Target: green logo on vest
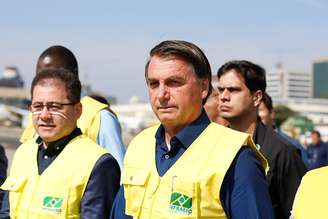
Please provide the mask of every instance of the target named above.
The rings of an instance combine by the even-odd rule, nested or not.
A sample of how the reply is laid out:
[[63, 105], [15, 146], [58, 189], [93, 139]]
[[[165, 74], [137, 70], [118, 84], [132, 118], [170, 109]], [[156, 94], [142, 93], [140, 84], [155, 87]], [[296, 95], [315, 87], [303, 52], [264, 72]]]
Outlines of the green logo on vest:
[[63, 198], [49, 196], [45, 196], [43, 200], [43, 205], [42, 209], [46, 211], [52, 211], [50, 212], [60, 213], [61, 211], [61, 207], [63, 203]]
[[170, 210], [176, 213], [178, 213], [186, 215], [191, 215], [192, 213], [192, 198], [186, 195], [180, 193], [174, 192], [171, 195], [169, 209], [170, 207]]

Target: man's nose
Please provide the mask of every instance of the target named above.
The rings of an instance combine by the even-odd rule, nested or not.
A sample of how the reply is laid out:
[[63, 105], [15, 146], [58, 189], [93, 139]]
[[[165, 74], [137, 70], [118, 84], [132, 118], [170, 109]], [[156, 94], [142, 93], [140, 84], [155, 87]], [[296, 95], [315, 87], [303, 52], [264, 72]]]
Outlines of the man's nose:
[[40, 113], [40, 118], [44, 119], [48, 119], [51, 118], [51, 114], [47, 107], [48, 106], [44, 106], [41, 112]]
[[221, 91], [219, 95], [221, 101], [222, 100], [229, 100], [230, 98], [230, 94], [228, 90], [227, 89], [223, 89], [225, 90]]
[[161, 85], [159, 86], [158, 95], [158, 99], [161, 101], [167, 100], [169, 97], [169, 93], [168, 89], [165, 85]]

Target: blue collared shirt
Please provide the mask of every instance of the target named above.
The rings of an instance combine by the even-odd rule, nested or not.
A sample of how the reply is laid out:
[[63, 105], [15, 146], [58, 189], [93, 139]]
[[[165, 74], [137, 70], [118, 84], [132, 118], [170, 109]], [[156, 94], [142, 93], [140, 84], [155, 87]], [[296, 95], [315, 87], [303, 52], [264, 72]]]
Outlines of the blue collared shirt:
[[[121, 132], [121, 128], [120, 124], [118, 120], [109, 110], [105, 109], [104, 109], [100, 111], [100, 125], [96, 143], [103, 147], [104, 148], [115, 158], [119, 165], [121, 170], [122, 170], [123, 164], [123, 160], [126, 148], [123, 142]], [[82, 90], [80, 95], [82, 99], [86, 95], [84, 91]]]
[[[274, 218], [272, 206], [263, 169], [260, 162], [250, 148], [244, 146], [239, 152], [230, 167], [225, 177], [221, 187], [220, 198], [223, 207], [228, 218]], [[164, 130], [163, 126], [160, 126], [155, 136], [156, 138], [156, 164], [157, 170], [160, 176], [163, 176], [168, 169], [173, 165], [210, 123], [209, 119], [204, 110], [199, 118], [186, 127], [170, 140], [171, 150], [169, 150], [165, 142]], [[115, 199], [111, 215], [112, 219], [121, 218], [132, 218], [132, 217], [125, 215], [125, 203], [123, 187], [122, 185]]]
[[97, 139], [97, 144], [101, 145], [104, 148], [115, 158], [119, 165], [121, 170], [122, 170], [123, 164], [123, 160], [125, 152], [125, 145], [123, 144], [121, 132], [121, 127], [119, 122], [117, 118], [108, 110], [105, 109], [100, 111], [100, 127]]

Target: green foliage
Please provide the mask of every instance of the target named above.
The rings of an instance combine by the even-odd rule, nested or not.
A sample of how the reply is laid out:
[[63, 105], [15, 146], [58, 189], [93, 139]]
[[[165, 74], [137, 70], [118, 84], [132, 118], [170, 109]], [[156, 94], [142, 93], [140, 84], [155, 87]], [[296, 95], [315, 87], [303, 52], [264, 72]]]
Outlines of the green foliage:
[[274, 107], [275, 117], [275, 123], [277, 127], [280, 127], [282, 123], [290, 117], [297, 116], [298, 114], [298, 113], [292, 110], [286, 106], [284, 105], [276, 105], [278, 106]]

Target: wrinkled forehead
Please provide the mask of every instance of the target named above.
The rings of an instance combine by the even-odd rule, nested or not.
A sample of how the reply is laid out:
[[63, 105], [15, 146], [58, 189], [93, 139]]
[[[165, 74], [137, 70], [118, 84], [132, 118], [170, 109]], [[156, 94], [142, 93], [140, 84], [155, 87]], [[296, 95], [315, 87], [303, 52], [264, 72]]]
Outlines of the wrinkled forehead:
[[168, 72], [173, 76], [177, 74], [179, 72], [187, 73], [189, 74], [190, 73], [197, 78], [193, 65], [185, 59], [178, 56], [171, 55], [169, 56], [164, 56], [166, 57], [158, 56], [153, 56], [149, 61], [149, 63], [147, 71], [149, 71], [149, 66], [153, 71], [151, 72], [160, 73], [163, 71], [159, 71], [165, 69], [167, 73]]

